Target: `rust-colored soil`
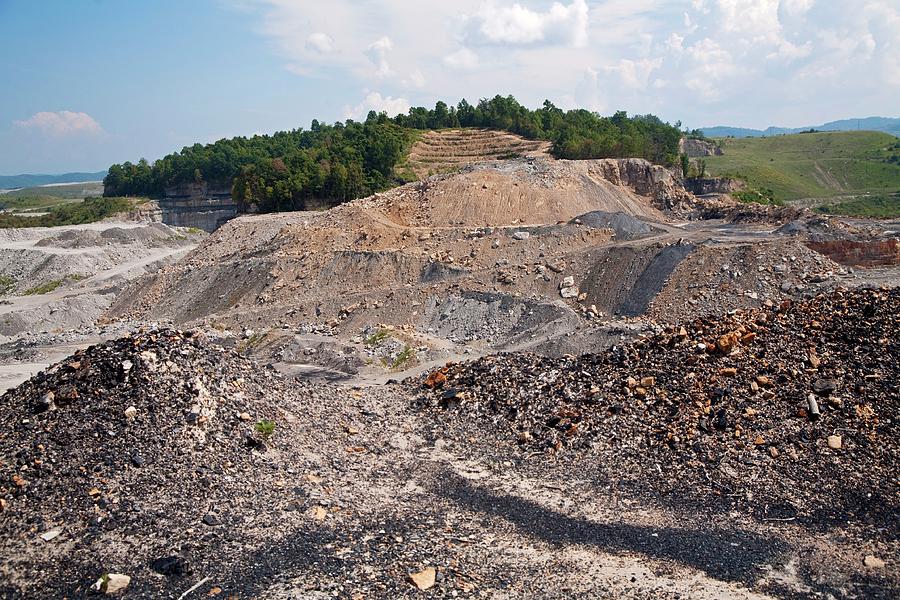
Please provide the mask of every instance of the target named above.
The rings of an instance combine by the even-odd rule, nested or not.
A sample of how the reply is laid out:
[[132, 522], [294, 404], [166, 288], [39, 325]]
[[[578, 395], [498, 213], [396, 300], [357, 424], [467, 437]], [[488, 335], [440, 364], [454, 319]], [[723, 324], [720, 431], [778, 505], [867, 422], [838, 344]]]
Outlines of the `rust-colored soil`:
[[856, 241], [848, 240], [826, 241], [811, 241], [807, 243], [810, 248], [829, 257], [836, 262], [846, 265], [863, 267], [884, 266], [900, 264], [900, 242], [896, 239], [879, 241]]

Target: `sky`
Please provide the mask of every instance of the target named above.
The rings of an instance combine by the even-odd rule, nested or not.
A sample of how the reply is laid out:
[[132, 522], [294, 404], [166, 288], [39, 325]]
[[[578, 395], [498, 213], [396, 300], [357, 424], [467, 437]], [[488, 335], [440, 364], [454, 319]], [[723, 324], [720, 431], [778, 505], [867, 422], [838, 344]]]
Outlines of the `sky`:
[[413, 0], [0, 0], [0, 174], [96, 171], [126, 160], [155, 159], [194, 143], [308, 126], [313, 118], [328, 122], [365, 116], [368, 111], [406, 112], [407, 107], [510, 94], [534, 109], [547, 98], [562, 108], [586, 108], [600, 112], [651, 113], [686, 126], [800, 127], [848, 117], [900, 115], [900, 1], [889, 0]]

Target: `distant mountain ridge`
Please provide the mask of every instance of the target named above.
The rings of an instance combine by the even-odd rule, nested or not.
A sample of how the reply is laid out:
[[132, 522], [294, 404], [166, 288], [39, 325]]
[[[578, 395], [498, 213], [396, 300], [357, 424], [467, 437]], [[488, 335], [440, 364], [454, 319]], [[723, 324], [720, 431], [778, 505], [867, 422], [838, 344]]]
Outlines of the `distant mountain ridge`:
[[758, 137], [800, 133], [812, 129], [819, 131], [848, 131], [857, 130], [878, 131], [888, 133], [900, 137], [900, 118], [874, 117], [837, 120], [820, 125], [797, 128], [769, 127], [764, 130], [724, 126], [706, 127], [700, 127], [701, 131], [708, 137]]
[[24, 174], [9, 176], [0, 176], [0, 189], [12, 189], [45, 185], [49, 184], [76, 183], [101, 180], [106, 176], [107, 170], [96, 172], [77, 172], [54, 175], [46, 174]]

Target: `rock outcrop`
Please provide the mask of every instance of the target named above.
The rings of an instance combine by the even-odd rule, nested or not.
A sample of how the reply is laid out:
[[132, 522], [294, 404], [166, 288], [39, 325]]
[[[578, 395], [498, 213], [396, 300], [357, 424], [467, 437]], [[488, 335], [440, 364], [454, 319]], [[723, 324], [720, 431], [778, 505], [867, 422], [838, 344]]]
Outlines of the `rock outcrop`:
[[744, 189], [745, 185], [741, 180], [726, 177], [716, 178], [706, 178], [694, 177], [685, 179], [684, 186], [687, 190], [696, 195], [719, 194], [726, 194]]
[[165, 198], [159, 201], [163, 222], [167, 225], [198, 228], [211, 233], [229, 219], [237, 215], [238, 207], [231, 195], [231, 187], [229, 182], [202, 182], [176, 185], [165, 189]]
[[690, 158], [695, 158], [709, 156], [715, 156], [724, 155], [720, 146], [714, 142], [695, 139], [685, 138], [680, 141], [680, 149], [681, 153], [685, 154]]
[[680, 180], [673, 172], [662, 166], [653, 164], [644, 159], [629, 158], [625, 159], [604, 159], [593, 161], [603, 178], [616, 185], [631, 188], [639, 195], [651, 198], [655, 207], [660, 210], [680, 213], [693, 211], [696, 207], [695, 198], [685, 189]]

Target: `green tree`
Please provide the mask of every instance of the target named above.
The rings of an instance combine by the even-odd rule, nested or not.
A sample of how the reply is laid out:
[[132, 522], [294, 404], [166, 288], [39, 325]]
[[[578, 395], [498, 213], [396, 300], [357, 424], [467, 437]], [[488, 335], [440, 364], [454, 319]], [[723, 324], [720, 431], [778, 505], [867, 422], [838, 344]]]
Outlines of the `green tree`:
[[242, 210], [258, 209], [262, 211], [304, 208], [311, 199], [335, 204], [393, 186], [398, 180], [394, 173], [412, 139], [412, 130], [447, 127], [482, 127], [509, 131], [533, 139], [551, 140], [551, 152], [558, 158], [579, 159], [613, 157], [641, 157], [660, 164], [673, 165], [678, 162], [680, 130], [651, 115], [628, 116], [623, 110], [607, 118], [583, 109], [563, 111], [547, 99], [539, 110], [528, 110], [511, 95], [480, 99], [475, 107], [463, 98], [455, 108], [438, 101], [433, 109], [412, 106], [406, 114], [392, 116], [370, 110], [363, 124], [350, 120], [329, 125], [313, 120], [308, 131], [301, 128], [264, 135], [219, 140], [211, 144], [194, 144], [150, 164], [145, 160], [112, 165], [104, 181], [105, 196], [135, 195], [162, 196], [168, 188], [181, 184], [207, 182], [211, 185], [228, 185]]

